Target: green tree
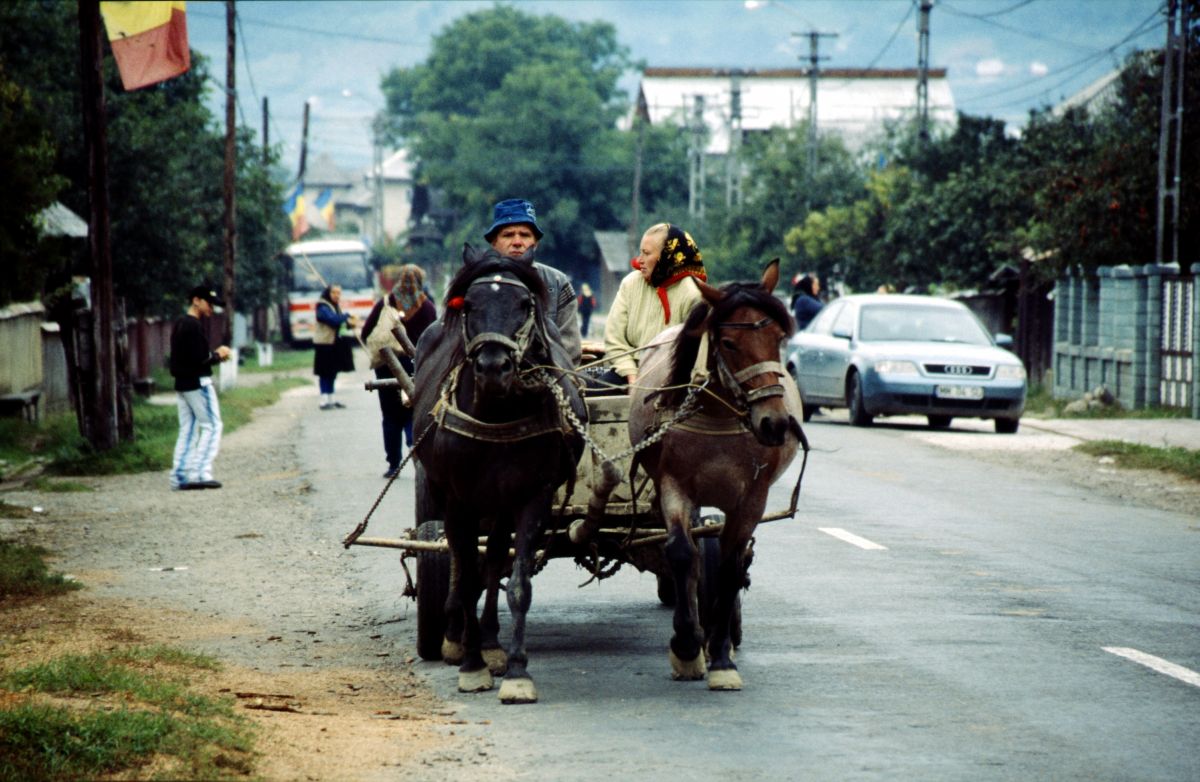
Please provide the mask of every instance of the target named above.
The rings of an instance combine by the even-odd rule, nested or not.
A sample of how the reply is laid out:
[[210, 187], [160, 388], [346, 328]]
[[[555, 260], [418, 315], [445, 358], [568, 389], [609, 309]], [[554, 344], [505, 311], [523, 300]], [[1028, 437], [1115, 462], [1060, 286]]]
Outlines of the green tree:
[[546, 233], [540, 256], [579, 275], [595, 255], [591, 231], [621, 227], [631, 176], [629, 146], [614, 128], [622, 109], [615, 82], [628, 64], [627, 51], [617, 43], [614, 29], [606, 23], [572, 24], [553, 16], [537, 16], [501, 6], [461, 17], [435, 36], [429, 59], [413, 68], [392, 70], [381, 83], [389, 105], [386, 123], [394, 140], [406, 143], [419, 161], [419, 179], [444, 194], [447, 207], [457, 210], [463, 220], [447, 235], [446, 246], [452, 248], [464, 241], [481, 244], [493, 202], [508, 197], [528, 197], [539, 208], [539, 221]]
[[4, 171], [5, 187], [0, 190], [0, 257], [11, 259], [4, 286], [0, 290], [0, 306], [13, 301], [37, 298], [45, 281], [47, 266], [39, 256], [40, 225], [37, 218], [40, 212], [51, 205], [66, 181], [54, 173], [54, 146], [49, 132], [34, 109], [28, 91], [8, 78], [3, 62], [0, 62], [0, 170]]

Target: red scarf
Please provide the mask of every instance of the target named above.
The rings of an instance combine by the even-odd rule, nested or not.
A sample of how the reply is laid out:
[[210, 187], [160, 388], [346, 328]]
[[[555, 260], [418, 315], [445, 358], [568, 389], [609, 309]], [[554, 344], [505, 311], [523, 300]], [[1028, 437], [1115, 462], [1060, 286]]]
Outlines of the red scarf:
[[682, 271], [670, 277], [660, 286], [655, 289], [664, 310], [664, 324], [669, 324], [671, 315], [669, 302], [667, 294], [667, 289], [676, 283], [687, 277], [694, 277], [705, 282], [707, 278], [705, 272], [687, 271]]

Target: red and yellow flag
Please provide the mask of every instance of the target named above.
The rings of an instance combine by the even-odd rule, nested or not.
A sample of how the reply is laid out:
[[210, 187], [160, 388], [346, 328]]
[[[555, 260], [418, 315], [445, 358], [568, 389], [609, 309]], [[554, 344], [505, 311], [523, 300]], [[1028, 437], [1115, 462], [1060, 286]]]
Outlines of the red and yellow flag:
[[190, 51], [188, 46], [185, 4], [182, 0], [154, 0], [145, 2], [101, 2], [100, 7], [123, 85], [127, 91], [142, 88], [182, 74], [190, 68]]

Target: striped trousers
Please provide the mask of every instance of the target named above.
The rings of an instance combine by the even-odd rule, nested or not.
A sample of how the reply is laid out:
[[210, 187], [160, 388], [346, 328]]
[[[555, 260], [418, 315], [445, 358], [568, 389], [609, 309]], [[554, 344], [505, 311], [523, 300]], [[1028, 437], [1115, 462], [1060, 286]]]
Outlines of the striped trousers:
[[201, 387], [197, 390], [177, 392], [177, 401], [179, 433], [175, 448], [170, 480], [172, 488], [179, 488], [180, 485], [213, 479], [212, 466], [219, 450], [221, 433], [223, 428], [217, 394], [210, 377], [200, 378]]

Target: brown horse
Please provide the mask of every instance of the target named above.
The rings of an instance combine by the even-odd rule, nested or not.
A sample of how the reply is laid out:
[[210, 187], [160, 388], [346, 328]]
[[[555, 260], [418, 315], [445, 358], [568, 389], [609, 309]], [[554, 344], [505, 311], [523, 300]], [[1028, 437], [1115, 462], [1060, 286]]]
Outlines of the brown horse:
[[[794, 327], [786, 306], [771, 294], [778, 280], [778, 259], [767, 266], [759, 284], [733, 283], [719, 289], [700, 283], [705, 303], [698, 306], [672, 340], [666, 331], [642, 359], [629, 417], [630, 439], [635, 445], [675, 418], [682, 404], [695, 405], [695, 413], [670, 424], [661, 440], [637, 453], [634, 469], [644, 468], [656, 485], [659, 508], [668, 534], [665, 553], [677, 595], [669, 655], [675, 679], [707, 679], [710, 690], [740, 690], [743, 684], [731, 656], [736, 631], [732, 630], [739, 592], [747, 583], [747, 548], [766, 505], [769, 487], [785, 472], [803, 439], [801, 401], [794, 383], [780, 362], [780, 347]], [[689, 525], [701, 506], [715, 506], [727, 516], [720, 537], [720, 561], [713, 605], [704, 607], [709, 619], [705, 641], [697, 605], [698, 551]], [[705, 386], [700, 393], [683, 388], [696, 377]], [[701, 653], [706, 641], [709, 664]]]

